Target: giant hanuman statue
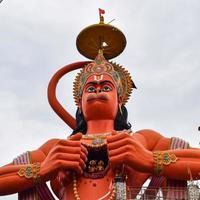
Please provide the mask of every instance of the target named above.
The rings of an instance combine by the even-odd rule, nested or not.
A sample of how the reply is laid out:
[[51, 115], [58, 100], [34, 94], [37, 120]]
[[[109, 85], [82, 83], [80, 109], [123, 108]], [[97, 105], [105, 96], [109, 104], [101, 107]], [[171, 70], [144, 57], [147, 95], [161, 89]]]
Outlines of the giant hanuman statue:
[[[49, 140], [35, 151], [27, 152], [19, 156], [11, 163], [0, 168], [0, 195], [6, 195], [14, 193], [19, 193], [19, 199], [24, 200], [53, 200], [54, 198], [46, 184], [47, 180], [51, 182], [51, 187], [56, 196], [61, 200], [89, 200], [133, 199], [137, 197], [138, 193], [146, 180], [151, 177], [149, 185], [141, 197], [144, 199], [155, 199], [159, 188], [169, 188], [162, 194], [164, 199], [188, 199], [187, 186], [187, 180], [194, 179], [200, 179], [200, 149], [196, 149], [189, 147], [188, 143], [178, 138], [167, 138], [155, 131], [146, 129], [135, 132], [131, 131], [131, 125], [127, 121], [127, 110], [125, 105], [133, 89], [136, 88], [128, 71], [118, 64], [110, 62], [109, 60], [119, 55], [124, 49], [126, 45], [126, 39], [123, 33], [117, 28], [109, 24], [105, 24], [103, 16], [104, 11], [100, 9], [100, 22], [85, 28], [80, 33], [77, 38], [77, 47], [80, 53], [92, 60], [81, 62], [77, 62], [66, 66], [61, 69], [54, 75], [49, 84], [48, 91], [49, 102], [54, 110], [73, 130], [71, 136], [66, 139], [53, 139]], [[75, 101], [77, 107], [76, 120], [67, 112], [58, 101], [55, 94], [56, 87], [58, 82], [61, 77], [71, 71], [82, 68], [75, 79], [73, 92]], [[178, 188], [178, 192], [174, 190]]]

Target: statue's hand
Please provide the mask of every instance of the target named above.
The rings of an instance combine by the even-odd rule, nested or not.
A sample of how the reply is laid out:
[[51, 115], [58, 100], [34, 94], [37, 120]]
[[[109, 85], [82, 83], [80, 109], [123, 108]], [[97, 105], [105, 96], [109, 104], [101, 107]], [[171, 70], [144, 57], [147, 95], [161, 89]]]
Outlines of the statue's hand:
[[107, 137], [107, 143], [109, 158], [110, 163], [113, 168], [117, 167], [123, 164], [127, 165], [133, 168], [138, 171], [145, 172], [152, 172], [153, 168], [153, 156], [152, 152], [148, 151], [141, 143], [141, 142], [127, 133], [123, 131], [119, 133], [118, 131], [117, 134], [114, 130], [112, 134], [112, 136]]
[[87, 160], [87, 155], [88, 153], [86, 148], [82, 145], [81, 144], [80, 140], [82, 136], [83, 135], [79, 133], [75, 135], [66, 140], [59, 140], [57, 143], [51, 150], [48, 154], [46, 158], [41, 164], [41, 166], [40, 175], [43, 180], [47, 181], [51, 179], [56, 177], [59, 171], [72, 170], [73, 170], [78, 173], [82, 173], [84, 168], [86, 167], [85, 163]]

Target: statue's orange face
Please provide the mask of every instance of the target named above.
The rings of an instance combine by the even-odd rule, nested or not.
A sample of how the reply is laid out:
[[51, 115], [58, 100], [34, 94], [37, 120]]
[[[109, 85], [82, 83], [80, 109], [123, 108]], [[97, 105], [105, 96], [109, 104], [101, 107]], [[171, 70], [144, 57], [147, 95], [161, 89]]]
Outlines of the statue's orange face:
[[100, 74], [102, 75], [91, 75], [87, 80], [83, 89], [82, 99], [80, 104], [84, 117], [86, 121], [92, 120], [105, 119], [115, 119], [117, 113], [119, 101], [118, 102], [118, 97], [116, 87], [113, 80], [112, 79], [109, 75], [105, 74]]

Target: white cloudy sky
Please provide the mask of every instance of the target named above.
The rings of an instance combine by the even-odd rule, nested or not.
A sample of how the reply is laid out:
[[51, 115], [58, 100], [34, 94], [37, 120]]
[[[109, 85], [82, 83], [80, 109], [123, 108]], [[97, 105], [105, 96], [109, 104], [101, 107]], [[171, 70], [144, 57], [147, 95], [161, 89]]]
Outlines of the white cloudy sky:
[[[200, 134], [197, 129], [200, 124], [200, 97], [199, 93], [200, 89], [200, 2], [196, 0], [112, 0], [108, 1], [78, 0], [74, 1], [36, 0], [3, 0], [0, 4], [0, 99], [0, 119], [1, 123], [0, 130], [0, 166], [10, 162], [17, 155], [23, 152], [37, 148], [47, 140], [55, 137], [64, 138], [72, 132], [53, 112], [47, 102], [46, 91], [49, 80], [55, 71], [66, 64], [77, 61], [87, 60], [76, 51], [75, 43], [76, 37], [80, 30], [88, 25], [98, 22], [98, 7], [106, 10], [105, 18], [107, 22], [115, 19], [113, 25], [118, 26], [125, 34], [128, 42], [124, 53], [113, 60], [129, 69], [138, 88], [127, 105], [129, 112], [129, 120], [132, 124], [134, 131], [145, 128], [154, 129], [168, 137], [177, 136], [189, 141], [194, 146], [199, 146]], [[72, 81], [76, 73], [72, 73], [61, 81], [58, 88], [58, 94], [59, 98], [72, 114], [76, 111], [72, 96]], [[0, 198], [12, 200], [16, 199], [16, 195]]]

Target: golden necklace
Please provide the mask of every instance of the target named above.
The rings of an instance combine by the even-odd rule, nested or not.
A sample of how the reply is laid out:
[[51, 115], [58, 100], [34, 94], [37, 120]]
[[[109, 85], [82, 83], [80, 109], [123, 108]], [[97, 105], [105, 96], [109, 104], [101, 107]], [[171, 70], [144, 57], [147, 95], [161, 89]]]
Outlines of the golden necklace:
[[[78, 192], [77, 183], [77, 178], [75, 172], [73, 175], [73, 191], [75, 199], [76, 200], [80, 200], [80, 197]], [[116, 195], [116, 190], [114, 184], [109, 198], [107, 199], [110, 200], [114, 200]], [[102, 198], [103, 197], [99, 198], [102, 199]]]
[[111, 133], [109, 132], [107, 133], [91, 134], [83, 135], [82, 138], [84, 140], [90, 140], [92, 141], [91, 144], [89, 144], [82, 142], [82, 144], [89, 148], [99, 148], [105, 145], [105, 141], [106, 137], [111, 135]]
[[82, 136], [82, 138], [87, 140], [88, 138], [90, 140], [98, 138], [105, 139], [106, 137], [111, 135], [111, 132], [106, 132], [108, 133], [103, 133], [91, 134], [87, 134]]

